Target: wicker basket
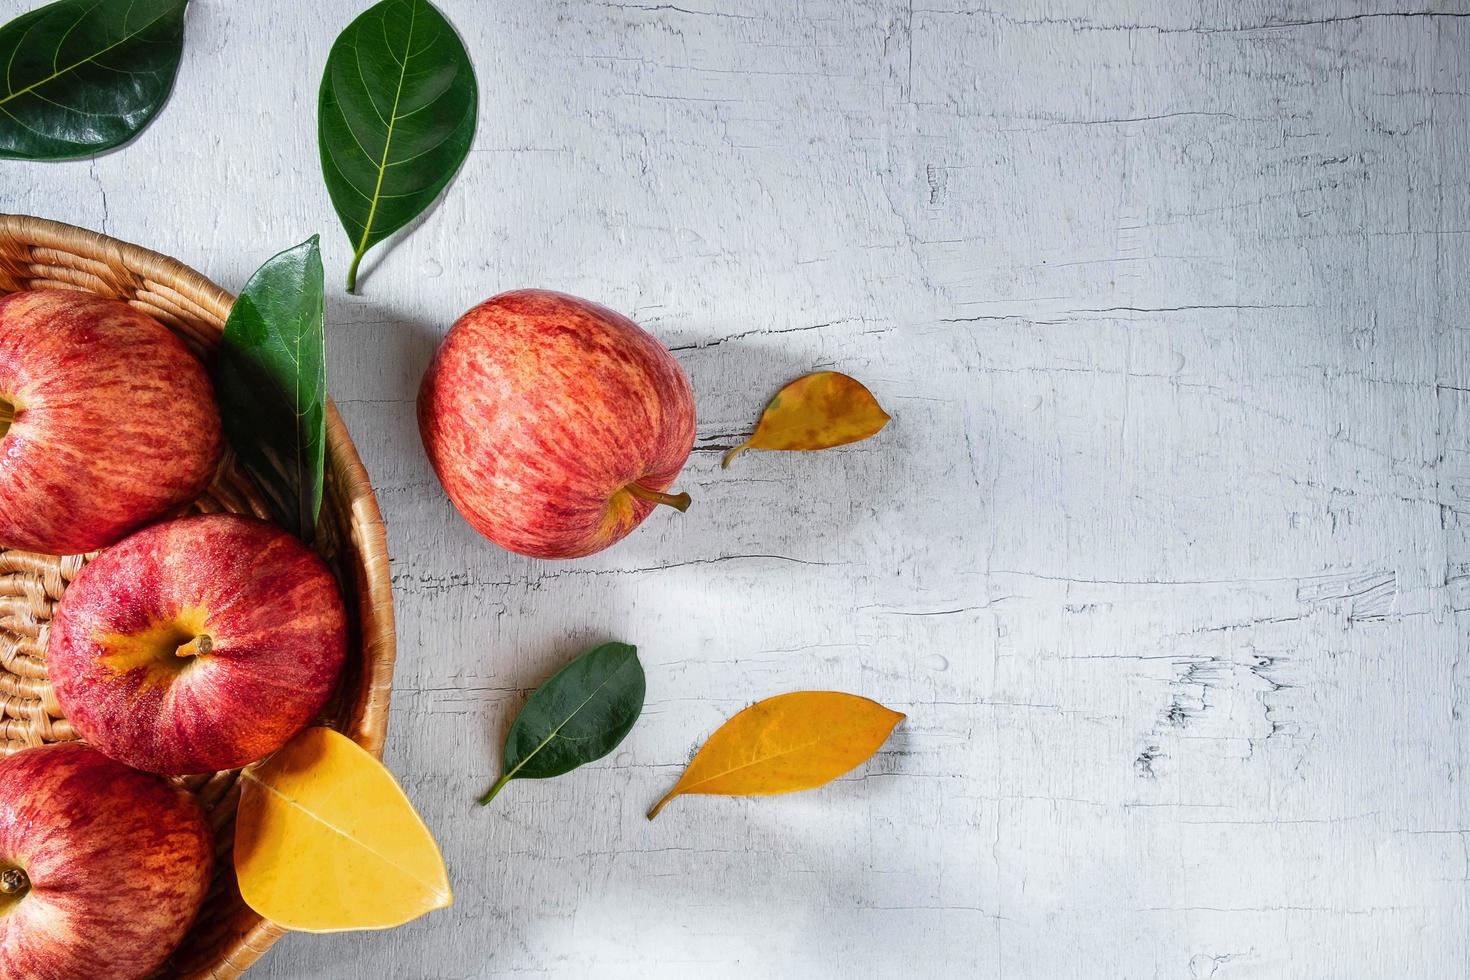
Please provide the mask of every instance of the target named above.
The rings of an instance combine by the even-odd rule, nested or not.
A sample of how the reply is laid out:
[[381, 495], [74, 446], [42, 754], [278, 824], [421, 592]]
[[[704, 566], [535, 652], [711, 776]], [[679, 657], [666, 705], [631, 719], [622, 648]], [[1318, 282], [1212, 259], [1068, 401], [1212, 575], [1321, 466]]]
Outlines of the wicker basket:
[[[347, 668], [321, 718], [381, 758], [396, 647], [384, 527], [369, 479], [334, 405], [327, 405], [327, 473], [318, 549], [335, 570], [343, 587], [353, 631]], [[208, 362], [216, 347], [234, 297], [197, 273], [165, 256], [66, 224], [24, 216], [0, 215], [0, 295], [27, 288], [71, 288], [122, 299], [168, 325]], [[38, 744], [75, 738], [46, 679], [44, 650], [53, 608], [88, 556], [56, 558], [0, 549], [0, 756]], [[198, 920], [160, 977], [231, 978], [241, 975], [284, 932], [243, 905], [235, 884], [230, 851], [238, 792], [235, 771], [181, 780], [209, 807], [217, 838], [217, 876]], [[196, 510], [265, 513], [261, 500], [227, 454], [211, 487], [196, 505]]]

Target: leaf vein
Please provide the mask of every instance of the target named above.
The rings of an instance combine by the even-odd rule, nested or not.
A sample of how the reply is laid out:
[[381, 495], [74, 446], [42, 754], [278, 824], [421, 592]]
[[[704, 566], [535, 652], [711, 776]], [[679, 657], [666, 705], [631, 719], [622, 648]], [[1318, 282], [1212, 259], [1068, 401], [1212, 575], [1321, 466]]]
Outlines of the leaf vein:
[[449, 900], [449, 894], [439, 888], [437, 884], [427, 881], [405, 868], [390, 857], [313, 811], [303, 806], [299, 802], [259, 779], [255, 774], [247, 770], [240, 775], [248, 780], [344, 839], [356, 845], [364, 851], [379, 859], [383, 864], [398, 871], [408, 878], [423, 886], [429, 893], [443, 900]]
[[[50, 75], [33, 83], [25, 88], [18, 91], [11, 90], [8, 95], [0, 99], [0, 106], [12, 99], [28, 93], [40, 86], [46, 84], [88, 62], [96, 60], [104, 54], [126, 42], [164, 18], [171, 11], [166, 11], [147, 22], [131, 33], [127, 33], [117, 41], [59, 71], [55, 71]], [[11, 87], [7, 78], [7, 88]]]
[[[581, 704], [572, 711], [523, 759], [502, 778], [506, 780], [512, 778], [543, 749], [554, 739], [557, 738], [561, 729], [572, 721], [602, 690], [615, 677], [629, 664], [636, 660], [636, 656], [629, 656], [603, 679]], [[563, 740], [571, 740], [564, 736]]]

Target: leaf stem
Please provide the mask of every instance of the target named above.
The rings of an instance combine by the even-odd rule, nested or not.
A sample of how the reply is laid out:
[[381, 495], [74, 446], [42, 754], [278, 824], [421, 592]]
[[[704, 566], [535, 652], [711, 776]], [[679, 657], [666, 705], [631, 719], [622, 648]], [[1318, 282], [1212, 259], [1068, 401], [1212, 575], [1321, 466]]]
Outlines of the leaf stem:
[[650, 821], [654, 820], [669, 801], [675, 798], [678, 791], [677, 787], [658, 801], [646, 815], [646, 818]]
[[346, 291], [350, 294], [356, 294], [356, 284], [358, 268], [361, 260], [365, 254], [365, 250], [355, 252], [347, 274]]
[[656, 504], [661, 504], [673, 507], [682, 513], [686, 511], [693, 500], [687, 492], [674, 495], [647, 489], [636, 483], [630, 483], [624, 488], [635, 497]]
[[734, 458], [751, 447], [750, 440], [729, 450], [722, 459], [721, 465], [722, 469], [728, 468]]
[[500, 777], [492, 787], [478, 802], [481, 807], [489, 804], [511, 780], [514, 776], [514, 769]]

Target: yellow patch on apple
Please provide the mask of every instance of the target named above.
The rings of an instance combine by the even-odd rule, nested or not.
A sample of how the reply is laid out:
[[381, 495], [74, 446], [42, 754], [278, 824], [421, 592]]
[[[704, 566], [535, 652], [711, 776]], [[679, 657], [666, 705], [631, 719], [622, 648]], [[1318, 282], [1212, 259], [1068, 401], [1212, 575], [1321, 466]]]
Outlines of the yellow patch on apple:
[[211, 648], [205, 629], [208, 621], [207, 611], [202, 608], [191, 608], [183, 611], [172, 619], [155, 624], [134, 634], [108, 633], [94, 635], [94, 641], [104, 653], [97, 659], [103, 666], [117, 674], [126, 674], [141, 668], [147, 670], [143, 683], [147, 687], [166, 686], [199, 655], [207, 654]]

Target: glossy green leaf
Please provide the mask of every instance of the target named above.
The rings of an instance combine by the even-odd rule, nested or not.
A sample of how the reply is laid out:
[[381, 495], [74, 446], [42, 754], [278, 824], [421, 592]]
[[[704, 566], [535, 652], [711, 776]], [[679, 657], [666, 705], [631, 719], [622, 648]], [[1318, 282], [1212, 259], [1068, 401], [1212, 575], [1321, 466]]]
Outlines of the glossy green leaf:
[[262, 490], [278, 522], [308, 542], [312, 540], [322, 500], [324, 471], [326, 390], [324, 336], [324, 284], [318, 235], [271, 258], [253, 274], [228, 315], [215, 382], [225, 430], [242, 465]]
[[182, 53], [186, 0], [60, 0], [20, 16], [0, 28], [0, 61], [8, 67], [0, 81], [0, 158], [65, 159], [95, 154], [134, 138], [161, 107], [172, 87]]
[[480, 802], [489, 803], [513, 778], [553, 778], [605, 756], [620, 744], [641, 714], [645, 695], [645, 676], [634, 646], [609, 642], [583, 653], [537, 689], [524, 705], [511, 728], [504, 747], [502, 776]]
[[354, 20], [338, 37], [329, 54], [320, 89], [318, 128], [323, 175], [332, 201], [355, 251], [347, 279], [347, 291], [355, 292], [357, 269], [364, 254], [374, 245], [400, 229], [424, 211], [443, 190], [468, 154], [476, 123], [477, 90], [473, 69], [463, 44], [448, 21], [426, 0], [382, 0]]

